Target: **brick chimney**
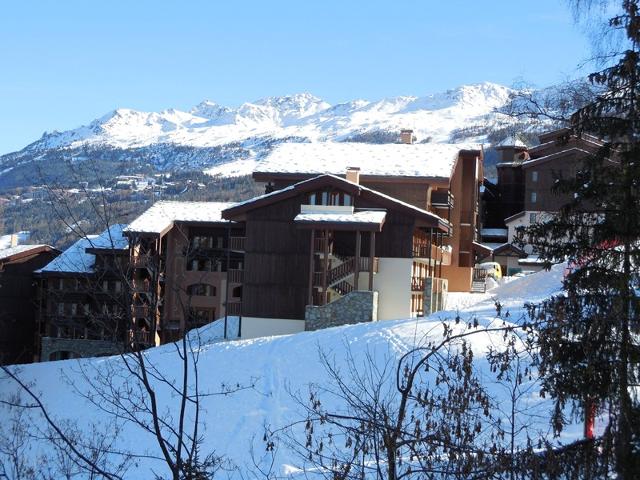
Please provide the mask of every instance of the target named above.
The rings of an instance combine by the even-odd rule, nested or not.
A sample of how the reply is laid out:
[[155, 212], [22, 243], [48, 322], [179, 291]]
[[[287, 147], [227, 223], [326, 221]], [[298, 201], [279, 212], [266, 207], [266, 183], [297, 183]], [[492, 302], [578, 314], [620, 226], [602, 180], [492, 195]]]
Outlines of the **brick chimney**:
[[346, 180], [347, 180], [354, 183], [359, 184], [360, 176], [360, 168], [358, 167], [347, 167], [346, 174]]
[[18, 246], [19, 242], [19, 236], [16, 234], [12, 234], [10, 238], [10, 247], [14, 247]]
[[412, 144], [414, 139], [413, 134], [413, 130], [409, 129], [402, 129], [400, 133], [400, 140], [402, 144]]

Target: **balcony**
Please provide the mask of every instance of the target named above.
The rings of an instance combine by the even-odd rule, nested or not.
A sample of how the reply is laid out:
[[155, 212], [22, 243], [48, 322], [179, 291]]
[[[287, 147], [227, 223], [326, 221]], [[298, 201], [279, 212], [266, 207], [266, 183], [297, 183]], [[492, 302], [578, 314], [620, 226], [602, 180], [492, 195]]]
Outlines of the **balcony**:
[[226, 314], [229, 315], [237, 316], [241, 315], [241, 313], [242, 307], [241, 309], [242, 303], [240, 302], [227, 302], [226, 305]]
[[131, 288], [134, 293], [145, 293], [150, 294], [152, 290], [151, 287], [151, 282], [147, 280], [142, 280], [144, 281], [134, 281]]
[[142, 306], [133, 306], [133, 310], [132, 313], [134, 318], [149, 318], [152, 314], [153, 311], [150, 306], [144, 305]]
[[130, 340], [134, 347], [137, 346], [145, 347], [155, 345], [155, 336], [152, 332], [140, 330], [134, 330], [130, 332]]
[[239, 237], [231, 236], [229, 239], [229, 249], [233, 251], [245, 252], [245, 249], [246, 237]]
[[425, 259], [429, 258], [435, 262], [442, 262], [443, 265], [451, 265], [451, 251], [443, 247], [441, 248], [434, 244], [431, 245], [419, 243], [414, 243], [413, 248], [413, 257]]
[[155, 265], [154, 258], [147, 254], [135, 256], [131, 258], [131, 265], [135, 268], [153, 268]]
[[425, 278], [421, 277], [412, 276], [411, 279], [411, 291], [416, 292], [422, 292], [424, 291], [425, 283]]
[[228, 269], [227, 274], [227, 278], [229, 283], [235, 283], [239, 284], [243, 283], [244, 276], [244, 272], [243, 270], [235, 269]]

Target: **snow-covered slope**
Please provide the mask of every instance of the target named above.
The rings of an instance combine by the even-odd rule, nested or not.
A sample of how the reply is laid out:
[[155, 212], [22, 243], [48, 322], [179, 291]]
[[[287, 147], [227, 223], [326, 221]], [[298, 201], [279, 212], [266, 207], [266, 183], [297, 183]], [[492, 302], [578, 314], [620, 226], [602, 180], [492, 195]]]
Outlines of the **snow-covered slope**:
[[[479, 321], [479, 333], [468, 339], [474, 351], [479, 374], [491, 394], [496, 416], [506, 407], [507, 389], [496, 382], [484, 357], [489, 346], [500, 348], [504, 341], [501, 333], [487, 333], [484, 328], [502, 324], [503, 319], [495, 317], [494, 296], [509, 308], [511, 321], [517, 322], [524, 311], [522, 305], [529, 299], [546, 297], [560, 290], [561, 266], [551, 271], [516, 280], [484, 296], [469, 294], [464, 302], [459, 297], [457, 306], [467, 303], [466, 310], [453, 308], [427, 318], [353, 325], [288, 336], [229, 342], [219, 341], [223, 325], [217, 323], [201, 329], [202, 345], [199, 350], [201, 392], [219, 391], [222, 385], [230, 386], [255, 384], [255, 388], [240, 391], [227, 396], [211, 396], [203, 399], [203, 453], [214, 451], [238, 467], [244, 478], [252, 477], [253, 459], [270, 463], [262, 438], [265, 425], [274, 430], [305, 418], [304, 411], [293, 396], [297, 391], [306, 402], [309, 384], [327, 384], [328, 375], [319, 357], [322, 351], [343, 371], [348, 382], [347, 357], [352, 354], [356, 366], [364, 365], [369, 355], [379, 367], [393, 362], [415, 345], [427, 339], [441, 339], [443, 321], [455, 329], [462, 329], [467, 322]], [[76, 419], [80, 428], [87, 432], [91, 422], [101, 422], [101, 427], [112, 433], [111, 417], [84, 401], [73, 389], [90, 392], [92, 387], [81, 373], [82, 369], [90, 376], [110, 371], [123, 372], [119, 357], [54, 362], [23, 366], [18, 375], [33, 386], [56, 419]], [[133, 426], [126, 426], [116, 442], [117, 448], [148, 456], [137, 460], [137, 465], [130, 468], [124, 478], [153, 478], [152, 470], [162, 475], [165, 471], [161, 461], [153, 458], [160, 455], [154, 437]], [[520, 405], [527, 416], [517, 420], [528, 425], [528, 432], [534, 439], [549, 435], [548, 415], [550, 404], [538, 396], [539, 389], [534, 380], [528, 384]], [[148, 351], [147, 360], [169, 378], [179, 378], [181, 368], [174, 346], [169, 345]], [[275, 473], [295, 476], [305, 462], [284, 444], [279, 444], [275, 452]], [[167, 388], [160, 388], [159, 399], [162, 407], [175, 414], [178, 400]], [[0, 396], [10, 395], [16, 387], [11, 380], [0, 378]], [[558, 441], [566, 441], [580, 435], [580, 426], [574, 426]], [[34, 445], [27, 453], [34, 462], [38, 454], [52, 451], [45, 445], [41, 450]], [[331, 409], [341, 409], [338, 399], [324, 396], [324, 406]], [[0, 405], [2, 418], [10, 418], [12, 413]], [[457, 314], [463, 320], [458, 325], [453, 320]], [[302, 424], [297, 431], [304, 434]]]

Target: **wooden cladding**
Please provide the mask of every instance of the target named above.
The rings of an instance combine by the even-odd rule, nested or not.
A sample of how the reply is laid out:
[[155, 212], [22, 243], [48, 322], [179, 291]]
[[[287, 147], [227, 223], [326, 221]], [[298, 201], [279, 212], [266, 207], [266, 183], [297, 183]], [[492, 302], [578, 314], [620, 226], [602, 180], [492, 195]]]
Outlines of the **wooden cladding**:
[[242, 237], [232, 236], [230, 239], [229, 246], [230, 244], [230, 250], [239, 251], [243, 252], [244, 250], [245, 252], [245, 247], [246, 237]]

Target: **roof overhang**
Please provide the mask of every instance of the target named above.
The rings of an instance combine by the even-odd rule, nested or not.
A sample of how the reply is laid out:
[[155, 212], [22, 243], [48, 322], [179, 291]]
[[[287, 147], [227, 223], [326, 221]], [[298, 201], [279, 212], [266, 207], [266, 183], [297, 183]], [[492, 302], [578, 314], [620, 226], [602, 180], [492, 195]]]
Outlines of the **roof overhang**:
[[396, 199], [392, 197], [372, 189], [333, 175], [326, 174], [317, 176], [297, 183], [288, 187], [239, 203], [222, 211], [222, 218], [229, 220], [243, 220], [247, 212], [316, 190], [328, 187], [334, 187], [354, 196], [360, 196], [374, 202], [387, 210], [399, 211], [403, 213], [414, 217], [416, 221], [416, 226], [438, 229], [448, 233], [450, 229], [449, 222], [432, 213]]
[[386, 217], [386, 211], [376, 210], [367, 210], [348, 213], [325, 213], [321, 212], [307, 213], [300, 213], [294, 218], [297, 228], [318, 229], [323, 229], [351, 231], [361, 231], [380, 232], [384, 224]]

